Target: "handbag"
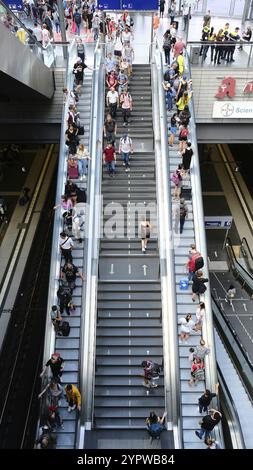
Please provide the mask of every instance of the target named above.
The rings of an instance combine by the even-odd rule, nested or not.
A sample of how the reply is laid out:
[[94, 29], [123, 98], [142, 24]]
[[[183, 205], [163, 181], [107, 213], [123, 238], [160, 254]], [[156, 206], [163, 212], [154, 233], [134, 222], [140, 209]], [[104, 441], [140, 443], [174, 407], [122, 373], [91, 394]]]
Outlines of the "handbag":
[[84, 135], [85, 130], [84, 132], [84, 126], [80, 126], [78, 130], [78, 135]]

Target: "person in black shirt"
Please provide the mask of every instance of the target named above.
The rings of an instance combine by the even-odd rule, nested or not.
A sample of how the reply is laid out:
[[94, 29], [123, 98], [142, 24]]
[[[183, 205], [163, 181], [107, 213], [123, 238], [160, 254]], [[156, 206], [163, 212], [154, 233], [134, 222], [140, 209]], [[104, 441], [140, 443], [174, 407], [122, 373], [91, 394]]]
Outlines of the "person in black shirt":
[[192, 288], [192, 300], [195, 301], [196, 297], [196, 295], [205, 294], [203, 293], [207, 290], [206, 289], [205, 283], [209, 281], [208, 279], [203, 277], [203, 272], [199, 270], [193, 275], [192, 280], [193, 281]]
[[202, 411], [207, 412], [208, 408], [209, 404], [210, 405], [212, 398], [216, 397], [218, 395], [218, 391], [219, 385], [217, 382], [215, 393], [211, 393], [210, 390], [206, 389], [203, 395], [199, 398], [198, 403], [199, 401], [199, 412], [201, 415]]
[[65, 275], [66, 279], [70, 288], [73, 289], [75, 288], [75, 284], [76, 278], [77, 276], [81, 277], [82, 280], [84, 280], [82, 273], [79, 270], [74, 264], [70, 263], [65, 263], [65, 264], [61, 271], [61, 277], [63, 277], [65, 273]]
[[62, 358], [61, 357], [59, 353], [53, 353], [51, 356], [51, 357], [45, 365], [40, 375], [42, 377], [46, 371], [47, 367], [50, 367], [52, 374], [54, 378], [59, 380], [60, 382], [60, 378], [62, 374], [64, 366], [64, 359]]
[[189, 141], [187, 141], [187, 145], [185, 149], [184, 148], [181, 154], [182, 156], [182, 161], [183, 169], [185, 173], [185, 177], [189, 172], [191, 163], [191, 160], [193, 155], [193, 151], [191, 147], [191, 142]]
[[212, 414], [204, 416], [201, 423], [201, 429], [194, 432], [199, 437], [201, 440], [204, 434], [206, 439], [211, 436], [211, 432], [214, 428], [220, 421], [222, 417], [222, 415], [218, 410], [212, 409], [208, 411], [212, 412], [210, 413]]
[[117, 125], [115, 121], [110, 114], [108, 114], [104, 123], [104, 136], [107, 140], [107, 142], [111, 142], [114, 147], [114, 145], [116, 137]]

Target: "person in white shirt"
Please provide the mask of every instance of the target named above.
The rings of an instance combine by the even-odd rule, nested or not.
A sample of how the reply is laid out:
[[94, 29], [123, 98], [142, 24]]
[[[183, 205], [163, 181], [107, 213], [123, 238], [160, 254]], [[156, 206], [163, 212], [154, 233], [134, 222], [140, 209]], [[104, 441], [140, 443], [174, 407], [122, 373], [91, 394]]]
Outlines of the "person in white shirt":
[[50, 40], [50, 34], [47, 28], [46, 24], [43, 24], [42, 29], [42, 43], [43, 47], [45, 47], [49, 44]]
[[199, 306], [197, 307], [196, 314], [196, 319], [194, 331], [198, 331], [202, 329], [203, 322], [205, 315], [205, 304], [204, 302], [200, 302]]
[[128, 172], [129, 170], [129, 165], [130, 153], [133, 153], [133, 149], [132, 140], [128, 135], [126, 132], [121, 138], [119, 144], [119, 155], [120, 153], [123, 160], [123, 164], [126, 168], [126, 170], [124, 171]]
[[113, 86], [108, 92], [106, 97], [106, 101], [107, 105], [109, 108], [109, 112], [113, 119], [114, 118], [116, 117], [117, 108], [119, 105], [119, 97], [118, 93]]
[[132, 65], [134, 58], [134, 52], [133, 47], [129, 44], [131, 43], [128, 43], [124, 46], [122, 55], [125, 60], [127, 61], [128, 65], [128, 75], [131, 76], [132, 72]]
[[127, 90], [127, 89], [121, 94], [120, 99], [120, 101], [122, 109], [123, 119], [123, 126], [127, 126], [127, 125], [130, 121], [130, 114], [132, 110], [132, 98], [130, 94]]
[[132, 39], [132, 33], [131, 33], [129, 28], [127, 26], [122, 33], [121, 36], [122, 42], [124, 47], [127, 43], [131, 44], [130, 43]]
[[84, 233], [85, 223], [84, 211], [82, 209], [80, 212], [76, 212], [76, 208], [74, 211], [72, 223], [72, 231], [75, 238], [80, 243], [82, 243], [83, 239], [82, 233]]
[[71, 252], [74, 245], [72, 238], [68, 237], [66, 233], [65, 232], [61, 232], [60, 235], [59, 245], [60, 245], [61, 252], [66, 262], [71, 262], [72, 264], [72, 254]]
[[195, 325], [194, 321], [192, 320], [192, 316], [191, 314], [187, 314], [185, 318], [181, 318], [179, 321], [180, 325], [180, 342], [185, 342], [186, 345], [191, 332], [193, 329]]
[[42, 45], [42, 30], [40, 25], [38, 25], [35, 21], [34, 25], [33, 32], [38, 42], [40, 42]]

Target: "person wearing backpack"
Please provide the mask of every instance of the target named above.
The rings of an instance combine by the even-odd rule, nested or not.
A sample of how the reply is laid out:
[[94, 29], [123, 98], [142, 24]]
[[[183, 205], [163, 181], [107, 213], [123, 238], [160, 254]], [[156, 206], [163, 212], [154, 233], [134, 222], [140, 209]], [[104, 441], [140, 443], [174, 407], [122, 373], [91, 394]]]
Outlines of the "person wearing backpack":
[[147, 361], [143, 361], [141, 365], [144, 370], [144, 374], [142, 375], [144, 378], [143, 386], [147, 387], [148, 388], [155, 388], [159, 386], [153, 382], [155, 381], [153, 380], [158, 380], [160, 371], [160, 366], [156, 363], [150, 360], [145, 360]]
[[178, 201], [180, 200], [181, 189], [182, 183], [182, 165], [178, 165], [178, 167], [176, 171], [172, 174], [171, 179], [171, 180], [174, 184], [173, 200]]
[[76, 33], [79, 37], [80, 36], [80, 32], [82, 19], [81, 13], [76, 9], [74, 14], [73, 15], [73, 19], [75, 23], [76, 27], [75, 35]]
[[191, 244], [191, 249], [189, 253], [189, 261], [188, 261], [186, 266], [188, 270], [188, 280], [191, 281], [195, 272], [196, 271], [204, 266], [204, 262], [203, 258], [200, 253], [200, 252], [197, 251], [196, 248], [195, 244]]
[[205, 371], [204, 373], [205, 367], [204, 361], [200, 361], [202, 360], [199, 358], [195, 358], [191, 366], [191, 378], [188, 382], [188, 383], [191, 387], [192, 384], [197, 385], [197, 384], [200, 380], [204, 380], [205, 376]]
[[188, 216], [188, 207], [186, 203], [184, 198], [180, 198], [180, 204], [176, 207], [174, 212], [175, 218], [175, 222], [174, 229], [175, 233], [178, 233], [178, 225], [180, 222], [180, 234], [182, 234], [185, 221], [185, 220]]
[[119, 155], [120, 153], [123, 160], [123, 164], [125, 167], [125, 171], [128, 172], [129, 170], [129, 166], [130, 152], [131, 154], [133, 153], [133, 149], [132, 140], [128, 135], [126, 132], [121, 138], [119, 142]]
[[193, 151], [191, 147], [191, 142], [187, 140], [186, 147], [182, 152], [181, 154], [182, 156], [182, 163], [185, 176], [188, 176], [190, 171], [191, 160], [193, 155]]
[[165, 424], [165, 420], [167, 413], [168, 412], [164, 412], [162, 417], [157, 416], [155, 412], [151, 411], [149, 416], [146, 420], [145, 423], [147, 426], [148, 431], [151, 437], [155, 438], [159, 438], [162, 431], [166, 429]]
[[209, 282], [209, 280], [208, 279], [203, 277], [203, 272], [199, 270], [194, 273], [192, 280], [193, 281], [192, 288], [192, 301], [195, 302], [197, 294], [199, 297], [200, 295], [205, 293], [206, 289], [205, 283]]
[[184, 124], [179, 127], [179, 138], [178, 136], [179, 144], [179, 149], [178, 153], [181, 157], [181, 154], [185, 148], [189, 133], [189, 129], [187, 125], [185, 124]]
[[184, 110], [186, 106], [189, 106], [189, 104], [192, 94], [192, 90], [191, 92], [185, 91], [181, 97], [179, 99], [176, 104], [178, 111], [179, 112], [180, 112]]
[[170, 60], [171, 42], [171, 37], [169, 29], [168, 31], [166, 31], [163, 37], [163, 47], [165, 58], [165, 63], [168, 65], [170, 65]]

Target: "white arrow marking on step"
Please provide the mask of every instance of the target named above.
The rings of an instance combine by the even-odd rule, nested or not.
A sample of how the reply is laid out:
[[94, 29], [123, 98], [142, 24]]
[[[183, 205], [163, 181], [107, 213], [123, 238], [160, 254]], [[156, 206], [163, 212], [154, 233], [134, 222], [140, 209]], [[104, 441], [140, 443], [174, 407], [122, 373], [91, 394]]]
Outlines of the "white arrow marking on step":
[[141, 266], [143, 267], [144, 276], [146, 276], [147, 272], [147, 266], [145, 265]]
[[111, 317], [111, 312], [108, 312], [108, 316]]
[[215, 256], [217, 259], [218, 256], [217, 251], [214, 251]]
[[150, 351], [148, 349], [147, 351], [147, 355], [149, 355]]
[[247, 311], [247, 308], [245, 303], [243, 303], [244, 310]]
[[223, 303], [220, 303], [220, 308], [221, 306], [222, 311], [224, 311]]
[[113, 275], [114, 273], [114, 264], [111, 264], [111, 269], [110, 274]]
[[146, 316], [149, 317], [149, 312], [148, 313], [147, 311]]
[[129, 264], [128, 269], [129, 274], [131, 274], [131, 264]]

